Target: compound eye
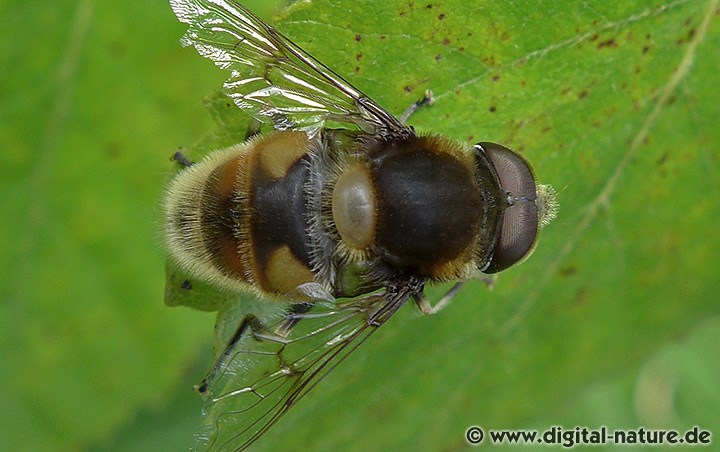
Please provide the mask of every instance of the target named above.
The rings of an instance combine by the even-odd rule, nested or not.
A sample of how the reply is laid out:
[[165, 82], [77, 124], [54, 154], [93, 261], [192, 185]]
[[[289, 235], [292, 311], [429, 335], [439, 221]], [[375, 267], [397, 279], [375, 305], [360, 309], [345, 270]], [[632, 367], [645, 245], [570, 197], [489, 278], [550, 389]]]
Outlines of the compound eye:
[[507, 205], [503, 211], [500, 232], [493, 255], [485, 273], [496, 273], [506, 269], [517, 263], [530, 254], [538, 237], [539, 223], [536, 183], [534, 176], [527, 162], [518, 154], [503, 146], [493, 143], [484, 142], [476, 144], [486, 153], [496, 170], [502, 190], [507, 194]]

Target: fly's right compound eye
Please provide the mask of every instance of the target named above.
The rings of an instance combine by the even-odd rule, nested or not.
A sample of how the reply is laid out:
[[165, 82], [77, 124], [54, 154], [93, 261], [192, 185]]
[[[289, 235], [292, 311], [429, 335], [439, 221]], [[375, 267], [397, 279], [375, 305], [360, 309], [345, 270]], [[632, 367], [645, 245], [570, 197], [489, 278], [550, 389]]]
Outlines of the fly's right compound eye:
[[507, 148], [496, 143], [482, 142], [475, 145], [483, 150], [495, 168], [500, 184], [501, 190], [507, 194], [507, 204], [503, 211], [499, 235], [489, 264], [483, 273], [496, 273], [506, 269], [519, 262], [531, 254], [538, 235], [540, 224], [540, 216], [537, 201], [538, 197], [535, 178], [528, 164], [521, 156]]

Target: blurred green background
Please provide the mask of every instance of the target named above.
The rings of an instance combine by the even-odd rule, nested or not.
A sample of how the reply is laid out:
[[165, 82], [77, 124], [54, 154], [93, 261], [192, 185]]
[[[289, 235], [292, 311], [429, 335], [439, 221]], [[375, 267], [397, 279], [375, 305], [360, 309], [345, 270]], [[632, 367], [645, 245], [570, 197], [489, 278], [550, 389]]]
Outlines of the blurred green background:
[[[416, 129], [442, 133], [468, 143], [489, 139], [519, 150], [533, 163], [539, 178], [559, 190], [560, 217], [545, 230], [533, 258], [501, 275], [494, 290], [471, 283], [450, 307], [434, 317], [420, 317], [408, 305], [258, 443], [258, 448], [303, 446], [313, 449], [418, 448], [428, 450], [464, 449], [466, 427], [546, 429], [554, 425], [625, 428], [645, 427], [685, 429], [696, 425], [720, 434], [720, 300], [720, 131], [719, 124], [720, 24], [717, 0], [553, 2], [315, 0], [300, 2], [278, 17], [278, 28], [396, 114], [430, 88], [438, 101], [411, 119]], [[177, 42], [184, 31], [165, 2], [131, 0], [117, 4], [80, 0], [71, 2], [1, 2], [0, 9], [0, 266], [5, 284], [0, 285], [0, 377], [3, 382], [0, 440], [2, 450], [186, 450], [200, 419], [201, 400], [191, 391], [212, 362], [213, 314], [163, 306], [163, 253], [158, 231], [161, 194], [172, 168], [169, 157], [176, 149], [228, 131], [215, 125], [201, 100], [220, 86], [226, 74]], [[281, 9], [282, 1], [244, 1], [268, 20]]]

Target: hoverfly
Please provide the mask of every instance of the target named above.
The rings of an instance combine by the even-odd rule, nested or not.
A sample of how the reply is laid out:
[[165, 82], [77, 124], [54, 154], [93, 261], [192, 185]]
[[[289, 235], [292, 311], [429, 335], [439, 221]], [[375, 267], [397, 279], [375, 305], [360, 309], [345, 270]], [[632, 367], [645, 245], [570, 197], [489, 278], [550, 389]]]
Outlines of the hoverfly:
[[[537, 184], [530, 166], [521, 156], [499, 144], [482, 142], [469, 148], [445, 137], [417, 133], [404, 122], [414, 109], [431, 101], [427, 95], [398, 119], [237, 2], [230, 0], [170, 0], [174, 14], [190, 27], [181, 41], [232, 74], [223, 87], [236, 106], [277, 130], [213, 153], [180, 171], [168, 188], [165, 203], [165, 238], [171, 258], [188, 273], [228, 291], [253, 295], [282, 310], [271, 322], [252, 314], [246, 315], [198, 391], [209, 399], [215, 413], [204, 439], [209, 449], [239, 449], [251, 444], [411, 298], [424, 313], [434, 313], [446, 305], [464, 282], [480, 274], [494, 274], [515, 264], [531, 254], [540, 228], [554, 217], [556, 207], [552, 188]], [[456, 281], [449, 293], [433, 306], [422, 294], [426, 283]]]

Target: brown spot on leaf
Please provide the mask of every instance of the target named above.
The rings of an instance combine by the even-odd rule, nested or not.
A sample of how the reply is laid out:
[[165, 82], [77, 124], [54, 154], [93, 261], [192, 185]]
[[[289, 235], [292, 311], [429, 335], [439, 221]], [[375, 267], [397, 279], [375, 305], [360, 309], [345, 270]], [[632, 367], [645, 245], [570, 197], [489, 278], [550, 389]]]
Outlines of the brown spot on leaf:
[[661, 167], [668, 161], [670, 155], [668, 151], [666, 151], [655, 161], [656, 166]]
[[105, 156], [112, 160], [117, 159], [121, 155], [122, 151], [122, 146], [117, 142], [111, 142], [104, 145], [104, 150]]
[[686, 36], [679, 38], [676, 42], [676, 44], [681, 45], [690, 41], [691, 41], [694, 36], [696, 32], [696, 28], [691, 28], [693, 29], [688, 30]]
[[442, 54], [437, 54], [435, 57], [436, 62], [440, 61], [443, 57]]
[[443, 39], [442, 44], [447, 46], [448, 45], [452, 42], [451, 41], [450, 39], [446, 37], [446, 38]]
[[498, 82], [500, 79], [500, 75], [496, 74], [492, 76], [492, 81], [494, 82]]
[[360, 42], [362, 40], [362, 36], [360, 34], [356, 34], [354, 39], [355, 39], [356, 42]]
[[572, 265], [567, 265], [569, 266], [562, 267], [559, 271], [559, 275], [562, 277], [566, 278], [572, 276], [577, 273], [578, 270], [576, 266]]
[[589, 93], [588, 92], [587, 90], [582, 90], [578, 95], [578, 99], [583, 99], [587, 97]]
[[616, 48], [617, 44], [613, 37], [609, 39], [604, 41], [599, 42], [597, 46], [598, 49], [611, 48]]
[[642, 52], [643, 54], [647, 54], [649, 52], [650, 48], [650, 46], [648, 45], [646, 45], [642, 47]]
[[618, 107], [616, 106], [611, 106], [609, 107], [604, 109], [602, 112], [605, 118], [609, 118], [618, 112]]
[[356, 60], [359, 61], [363, 58], [363, 54], [362, 53], [358, 53], [356, 56]]
[[588, 302], [590, 297], [589, 293], [589, 289], [585, 288], [579, 288], [574, 297], [573, 298], [573, 304], [580, 306], [586, 305]]
[[497, 63], [494, 55], [491, 56], [482, 58], [483, 63], [490, 67], [494, 67], [497, 66]]
[[446, 15], [443, 13], [442, 13], [438, 15], [438, 19], [442, 21], [443, 20], [445, 19]]
[[595, 35], [591, 36], [590, 41], [592, 42], [596, 41], [599, 37], [599, 35], [597, 34], [593, 34]]
[[408, 93], [412, 92], [413, 88], [411, 85], [407, 85], [403, 88], [404, 90], [404, 91]]
[[493, 113], [496, 112], [496, 105], [495, 107], [494, 105], [489, 107], [489, 112]]

